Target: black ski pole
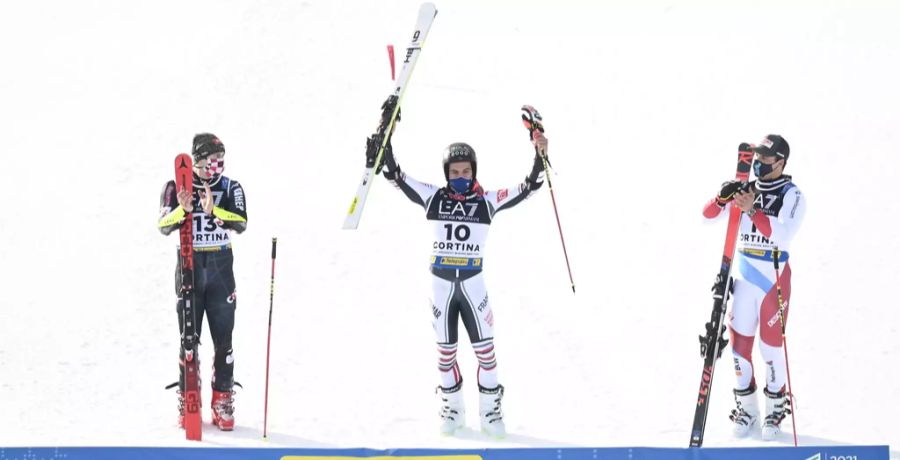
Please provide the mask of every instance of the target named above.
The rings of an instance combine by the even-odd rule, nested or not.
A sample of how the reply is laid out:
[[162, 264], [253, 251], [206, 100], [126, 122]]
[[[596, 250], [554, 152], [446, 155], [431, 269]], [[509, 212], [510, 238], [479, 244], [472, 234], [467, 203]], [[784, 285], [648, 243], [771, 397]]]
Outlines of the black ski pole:
[[269, 378], [269, 363], [270, 353], [271, 335], [272, 317], [274, 293], [274, 280], [275, 270], [276, 250], [277, 238], [272, 237], [271, 268], [270, 295], [270, 305], [268, 321], [267, 353], [266, 358], [265, 396], [264, 407], [264, 431], [263, 438], [267, 440], [267, 414], [268, 400]]

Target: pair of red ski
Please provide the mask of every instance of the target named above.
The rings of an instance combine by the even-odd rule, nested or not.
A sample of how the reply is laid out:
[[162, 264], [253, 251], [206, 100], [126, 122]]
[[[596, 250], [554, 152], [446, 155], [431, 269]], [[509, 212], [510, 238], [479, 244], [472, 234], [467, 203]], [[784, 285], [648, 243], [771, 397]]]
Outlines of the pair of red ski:
[[[200, 407], [200, 389], [198, 355], [199, 335], [196, 326], [193, 299], [193, 221], [188, 214], [179, 230], [180, 242], [180, 260], [181, 286], [179, 294], [180, 300], [183, 304], [183, 328], [181, 337], [184, 359], [184, 425], [187, 440], [201, 440], [202, 433]], [[176, 191], [186, 191], [189, 197], [193, 195], [192, 157], [183, 153], [176, 156], [175, 163]]]

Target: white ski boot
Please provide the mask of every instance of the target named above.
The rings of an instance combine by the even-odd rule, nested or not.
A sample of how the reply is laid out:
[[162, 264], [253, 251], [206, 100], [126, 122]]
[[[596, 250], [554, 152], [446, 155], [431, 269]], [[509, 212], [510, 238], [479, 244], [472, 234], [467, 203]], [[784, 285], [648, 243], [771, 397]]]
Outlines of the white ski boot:
[[791, 413], [790, 402], [784, 390], [774, 393], [765, 388], [764, 393], [766, 397], [766, 415], [764, 424], [762, 430], [762, 439], [766, 441], [774, 440], [781, 432], [780, 424], [785, 419], [786, 415]]
[[756, 424], [759, 418], [759, 410], [755, 384], [751, 384], [750, 387], [744, 390], [734, 390], [735, 400], [737, 405], [736, 409], [733, 409], [729, 417], [734, 424], [733, 431], [734, 436], [739, 437], [744, 437], [748, 435], [751, 430]]
[[501, 406], [501, 402], [504, 392], [504, 387], [498, 384], [498, 388], [488, 389], [479, 386], [480, 407], [479, 410], [482, 432], [496, 438], [501, 438], [505, 437], [506, 433]]
[[463, 427], [465, 423], [465, 412], [463, 394], [461, 390], [462, 382], [448, 389], [438, 386], [436, 391], [440, 394], [441, 400], [441, 409], [439, 414], [442, 420], [440, 429], [442, 434], [447, 435], [451, 435], [459, 428]]

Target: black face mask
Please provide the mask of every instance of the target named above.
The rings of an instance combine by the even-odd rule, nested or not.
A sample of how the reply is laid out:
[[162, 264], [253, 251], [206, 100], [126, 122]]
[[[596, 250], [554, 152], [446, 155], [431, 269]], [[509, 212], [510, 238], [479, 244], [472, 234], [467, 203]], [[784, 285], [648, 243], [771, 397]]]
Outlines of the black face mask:
[[756, 177], [760, 179], [768, 175], [773, 171], [774, 167], [777, 162], [770, 164], [765, 164], [758, 160], [754, 160], [753, 165], [753, 170]]

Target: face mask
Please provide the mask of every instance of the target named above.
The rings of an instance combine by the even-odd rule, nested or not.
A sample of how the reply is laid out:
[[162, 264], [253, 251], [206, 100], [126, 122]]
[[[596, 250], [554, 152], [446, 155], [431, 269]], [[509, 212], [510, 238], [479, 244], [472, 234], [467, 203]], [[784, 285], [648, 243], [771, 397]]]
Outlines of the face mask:
[[205, 165], [201, 166], [195, 163], [194, 169], [197, 175], [203, 179], [206, 180], [212, 179], [223, 173], [224, 169], [224, 158], [219, 158], [207, 157]]
[[754, 160], [753, 165], [753, 169], [754, 173], [757, 178], [761, 178], [766, 176], [772, 172], [775, 164], [765, 164], [758, 160]]
[[215, 177], [223, 173], [224, 169], [224, 158], [218, 158], [216, 159], [210, 158], [207, 163], [205, 170], [210, 178]]
[[451, 188], [457, 193], [462, 194], [470, 190], [473, 180], [459, 177], [449, 180], [449, 184]]

